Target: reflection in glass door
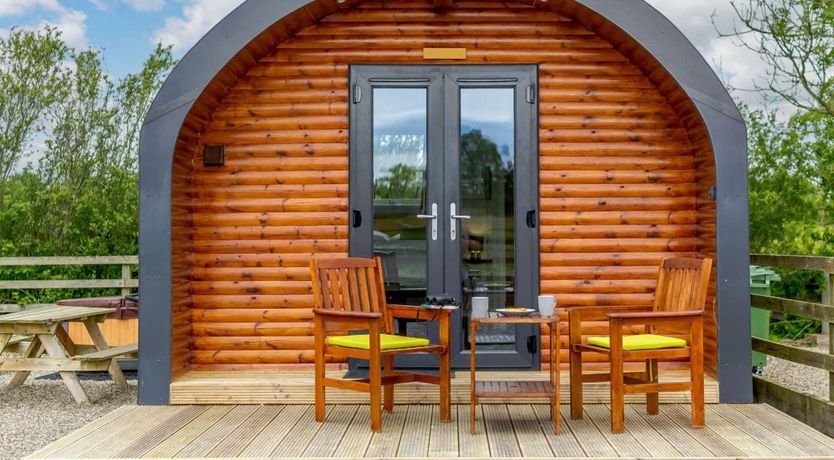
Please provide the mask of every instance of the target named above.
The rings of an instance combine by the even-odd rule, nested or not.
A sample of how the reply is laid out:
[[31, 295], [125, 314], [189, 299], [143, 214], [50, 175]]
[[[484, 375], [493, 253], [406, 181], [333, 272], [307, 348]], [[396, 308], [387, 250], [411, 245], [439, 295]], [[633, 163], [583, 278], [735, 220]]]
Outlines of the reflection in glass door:
[[[533, 66], [351, 66], [350, 251], [354, 257], [382, 257], [388, 302], [418, 306], [428, 297], [447, 293], [463, 304], [453, 319], [453, 366], [468, 367], [468, 329], [472, 297], [487, 297], [491, 311], [512, 306], [532, 306], [538, 291], [538, 236], [535, 219], [538, 201], [536, 136], [538, 131], [535, 100], [536, 70]], [[528, 368], [538, 366], [537, 332], [530, 327], [482, 327], [476, 340], [486, 355], [478, 359], [479, 367]], [[400, 332], [436, 339], [437, 331], [421, 323], [400, 324]], [[433, 357], [409, 356], [397, 366], [431, 367]]]
[[427, 214], [426, 204], [427, 140], [427, 88], [374, 88], [373, 93], [373, 253], [382, 259], [389, 303], [404, 304], [421, 304], [427, 295], [427, 257], [426, 222], [419, 217]]
[[[465, 312], [471, 311], [472, 297], [487, 297], [491, 312], [516, 305], [515, 296], [514, 197], [515, 129], [515, 88], [460, 88], [460, 212], [470, 217], [462, 220], [460, 241], [463, 273], [462, 302]], [[517, 341], [515, 327], [504, 325], [484, 325], [475, 340], [482, 350], [514, 350]], [[464, 322], [463, 335], [469, 334], [468, 322]], [[464, 347], [469, 347], [470, 341], [465, 336]]]

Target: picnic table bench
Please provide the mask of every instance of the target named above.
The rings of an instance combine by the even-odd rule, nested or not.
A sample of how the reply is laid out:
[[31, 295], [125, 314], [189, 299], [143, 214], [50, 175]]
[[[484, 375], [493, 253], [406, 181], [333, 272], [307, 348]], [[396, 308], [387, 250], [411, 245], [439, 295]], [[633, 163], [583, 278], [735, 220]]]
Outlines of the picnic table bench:
[[[86, 404], [90, 402], [76, 375], [76, 371], [108, 371], [114, 382], [123, 386], [127, 383], [116, 360], [135, 356], [138, 351], [138, 344], [134, 344], [110, 348], [98, 325], [116, 310], [112, 308], [85, 308], [52, 305], [41, 308], [0, 316], [0, 353], [11, 350], [12, 346], [29, 341], [27, 346], [21, 357], [0, 357], [0, 372], [12, 371], [16, 373], [7, 388], [12, 389], [24, 383], [31, 371], [54, 371], [59, 373], [78, 404]], [[93, 341], [94, 346], [76, 345], [63, 327], [64, 322], [82, 322]]]

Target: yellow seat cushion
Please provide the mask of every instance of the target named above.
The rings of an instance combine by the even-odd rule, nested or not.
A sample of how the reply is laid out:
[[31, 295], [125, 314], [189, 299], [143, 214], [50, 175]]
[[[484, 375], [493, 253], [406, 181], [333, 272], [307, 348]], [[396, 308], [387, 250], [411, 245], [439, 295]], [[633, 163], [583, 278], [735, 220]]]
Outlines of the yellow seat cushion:
[[[430, 345], [429, 339], [394, 335], [380, 334], [380, 349], [385, 350], [421, 347]], [[370, 349], [370, 336], [366, 334], [351, 335], [327, 338], [327, 344], [335, 346], [362, 349]]]
[[[648, 350], [672, 348], [685, 348], [687, 344], [685, 340], [677, 338], [651, 334], [643, 334], [639, 335], [629, 335], [623, 336], [623, 348], [625, 351]], [[598, 337], [591, 337], [587, 340], [589, 344], [605, 348], [610, 348], [610, 340], [608, 336], [602, 336]]]

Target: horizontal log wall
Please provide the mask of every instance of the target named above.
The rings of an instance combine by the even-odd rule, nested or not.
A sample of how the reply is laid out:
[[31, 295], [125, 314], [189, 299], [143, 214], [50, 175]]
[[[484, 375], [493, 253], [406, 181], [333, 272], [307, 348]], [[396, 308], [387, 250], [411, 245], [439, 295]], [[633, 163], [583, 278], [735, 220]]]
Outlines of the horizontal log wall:
[[[358, 6], [327, 15], [319, 23], [301, 28], [310, 15], [294, 15], [263, 40], [272, 50], [259, 59], [243, 57], [201, 99], [183, 132], [197, 134], [196, 150], [180, 150], [191, 175], [174, 175], [181, 183], [173, 202], [187, 204], [189, 212], [178, 221], [187, 226], [189, 257], [182, 255], [174, 273], [188, 277], [188, 292], [175, 291], [175, 362], [187, 358], [193, 369], [253, 368], [311, 361], [311, 287], [307, 266], [310, 256], [346, 256], [348, 249], [348, 66], [352, 63], [424, 63], [422, 47], [467, 47], [467, 64], [540, 64], [541, 291], [557, 295], [561, 306], [594, 305], [651, 305], [658, 261], [670, 255], [696, 256], [713, 249], [714, 223], [704, 196], [712, 178], [704, 160], [692, 152], [698, 140], [698, 120], [681, 121], [688, 114], [674, 98], [676, 88], [663, 88], [662, 73], [652, 73], [649, 60], [637, 60], [628, 44], [609, 41], [569, 17], [514, 2], [458, 0], [454, 9], [436, 11], [429, 0], [363, 1]], [[202, 147], [211, 144], [226, 145], [226, 166], [202, 167]], [[606, 333], [605, 323], [586, 323], [584, 334]], [[336, 3], [321, 1], [321, 12], [332, 12]], [[714, 355], [714, 325], [710, 325], [711, 346], [709, 354]]]

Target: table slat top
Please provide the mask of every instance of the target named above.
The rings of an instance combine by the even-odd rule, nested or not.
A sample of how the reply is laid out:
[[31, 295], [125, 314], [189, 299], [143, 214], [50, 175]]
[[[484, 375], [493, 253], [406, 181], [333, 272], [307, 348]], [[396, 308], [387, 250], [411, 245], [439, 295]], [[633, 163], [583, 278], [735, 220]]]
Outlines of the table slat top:
[[550, 317], [543, 317], [536, 315], [537, 316], [517, 317], [493, 316], [486, 318], [474, 318], [470, 321], [475, 322], [482, 324], [547, 324], [558, 323], [559, 319], [557, 315]]
[[46, 307], [22, 311], [6, 315], [0, 315], [0, 324], [40, 323], [49, 324], [57, 322], [80, 320], [92, 316], [108, 315], [116, 311], [116, 309], [108, 308], [74, 307], [52, 305]]

